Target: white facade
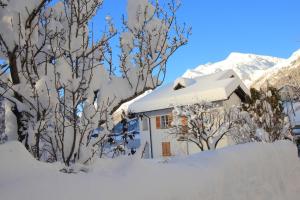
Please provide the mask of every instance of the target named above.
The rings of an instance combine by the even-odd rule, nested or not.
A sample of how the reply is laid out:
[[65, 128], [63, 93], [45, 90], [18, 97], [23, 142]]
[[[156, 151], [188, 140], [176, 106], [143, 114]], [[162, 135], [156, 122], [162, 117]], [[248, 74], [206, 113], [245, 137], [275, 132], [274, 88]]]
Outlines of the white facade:
[[[143, 117], [139, 119], [140, 132], [141, 144], [141, 148], [145, 148], [144, 158], [158, 158], [163, 157], [163, 142], [169, 142], [170, 146], [171, 156], [176, 156], [187, 155], [199, 152], [200, 150], [195, 144], [190, 142], [184, 141], [178, 141], [175, 133], [173, 133], [171, 129], [167, 128], [157, 128], [156, 123], [156, 116], [166, 116], [172, 114], [172, 108], [167, 108], [169, 109], [165, 109], [154, 111], [146, 112], [141, 115]], [[241, 103], [241, 99], [234, 92], [228, 99], [219, 103], [226, 108], [232, 107], [230, 106], [234, 105], [238, 105]], [[232, 144], [231, 138], [224, 137], [220, 142], [216, 148], [221, 148]], [[150, 131], [149, 120], [151, 124], [151, 133]], [[150, 151], [152, 146], [152, 152]], [[146, 143], [148, 146], [145, 147]]]
[[[162, 157], [163, 155], [162, 148], [163, 150], [162, 144], [165, 142], [170, 142], [170, 145], [171, 155], [185, 155], [189, 152], [194, 152], [197, 150], [196, 146], [192, 145], [187, 145], [187, 142], [183, 142], [177, 141], [177, 138], [175, 134], [171, 134], [171, 130], [167, 128], [157, 128], [156, 123], [156, 117], [159, 116], [165, 116], [171, 113], [173, 111], [170, 109], [165, 109], [161, 110], [155, 111], [145, 113], [143, 119], [140, 119], [139, 123], [140, 127], [140, 131], [141, 145], [143, 149], [145, 145], [146, 144], [150, 145], [145, 150], [149, 152], [145, 152], [145, 158], [151, 158], [151, 157], [155, 158]], [[146, 120], [148, 127], [146, 128], [144, 127], [145, 123], [143, 123], [143, 120]], [[151, 124], [151, 134], [150, 131], [149, 120]], [[151, 151], [151, 146], [152, 148], [152, 154]]]
[[232, 107], [234, 105], [240, 105], [242, 103], [241, 100], [236, 93], [232, 93], [232, 95], [230, 95], [230, 97], [226, 100], [222, 101], [222, 105], [225, 109], [228, 108]]

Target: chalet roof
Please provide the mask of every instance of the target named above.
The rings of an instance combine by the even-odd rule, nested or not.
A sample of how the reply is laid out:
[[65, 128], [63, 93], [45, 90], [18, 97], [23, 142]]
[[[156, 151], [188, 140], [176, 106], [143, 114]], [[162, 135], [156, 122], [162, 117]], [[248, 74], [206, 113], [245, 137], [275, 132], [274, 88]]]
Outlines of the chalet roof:
[[246, 94], [250, 96], [250, 93], [248, 89], [243, 83], [238, 76], [233, 70], [227, 70], [223, 71], [217, 72], [216, 73], [195, 78], [191, 80], [184, 79], [180, 78], [175, 81], [174, 82], [158, 88], [151, 93], [140, 99], [135, 102], [129, 106], [129, 111], [136, 113], [138, 113], [169, 108], [173, 107], [175, 105], [187, 105], [196, 103], [202, 101], [208, 101], [213, 102], [227, 99], [232, 93], [238, 89], [240, 89]]

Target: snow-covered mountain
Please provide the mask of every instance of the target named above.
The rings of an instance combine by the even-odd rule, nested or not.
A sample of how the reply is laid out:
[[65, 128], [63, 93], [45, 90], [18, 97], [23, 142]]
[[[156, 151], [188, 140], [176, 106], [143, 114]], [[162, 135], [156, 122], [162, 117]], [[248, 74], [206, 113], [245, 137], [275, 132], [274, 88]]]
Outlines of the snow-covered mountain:
[[267, 85], [267, 83], [276, 87], [279, 88], [287, 84], [292, 84], [292, 85], [296, 84], [299, 85], [300, 83], [300, 49], [296, 51], [289, 58], [279, 63], [273, 67], [265, 71], [260, 78], [253, 82], [252, 87], [258, 88], [263, 87]]
[[183, 77], [189, 78], [193, 78], [199, 76], [210, 74], [222, 70], [233, 69], [239, 76], [243, 80], [247, 87], [250, 87], [254, 81], [255, 81], [263, 75], [265, 71], [272, 68], [278, 64], [284, 62], [285, 59], [275, 57], [250, 54], [238, 53], [234, 52], [229, 55], [225, 60], [214, 63], [210, 63], [196, 67], [195, 69], [189, 69], [184, 73]]

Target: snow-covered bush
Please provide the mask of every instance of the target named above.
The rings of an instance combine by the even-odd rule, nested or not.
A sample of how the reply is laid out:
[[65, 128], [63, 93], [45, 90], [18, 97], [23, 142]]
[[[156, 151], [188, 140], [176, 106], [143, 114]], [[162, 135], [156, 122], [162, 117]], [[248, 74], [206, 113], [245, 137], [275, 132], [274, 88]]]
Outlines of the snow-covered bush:
[[136, 134], [138, 133], [138, 123], [137, 119], [135, 115], [131, 113], [127, 113], [123, 110], [122, 109], [121, 120], [113, 129], [111, 133], [107, 135], [106, 140], [106, 141], [102, 143], [101, 148], [101, 157], [105, 157], [114, 158], [120, 156], [127, 155], [125, 156], [134, 155], [136, 151], [136, 146], [134, 145], [135, 141]]
[[255, 125], [247, 112], [242, 111], [240, 107], [234, 107], [226, 109], [223, 107], [216, 104], [204, 101], [200, 103], [191, 105], [181, 106], [175, 106], [173, 112], [173, 118], [172, 127], [171, 133], [177, 134], [178, 140], [191, 142], [197, 145], [201, 151], [215, 149], [223, 138], [226, 136], [233, 138], [237, 143], [243, 143], [251, 141], [254, 136]]
[[259, 91], [253, 88], [251, 90], [251, 99], [249, 103], [244, 105], [244, 109], [250, 114], [257, 127], [256, 136], [261, 140], [267, 142], [272, 142], [283, 139], [287, 138], [291, 138], [291, 133], [290, 124], [288, 118], [284, 112], [283, 107], [278, 90], [273, 87], [269, 86], [265, 91], [261, 90]]
[[[112, 23], [110, 17], [106, 17], [107, 25], [106, 30], [98, 40], [94, 38], [89, 26], [90, 21], [103, 4], [103, 0], [87, 0], [83, 1], [67, 0], [29, 0], [25, 1], [13, 0], [4, 0], [0, 10], [0, 58], [8, 63], [2, 69], [0, 80], [6, 89], [2, 88], [0, 92], [10, 103], [6, 106], [8, 112], [12, 113], [7, 121], [7, 127], [17, 127], [7, 129], [7, 134], [14, 134], [36, 158], [49, 161], [62, 161], [67, 165], [73, 162], [87, 163], [93, 159], [98, 151], [98, 145], [105, 140], [113, 125], [111, 118], [112, 113], [123, 103], [150, 89], [154, 88], [160, 85], [165, 76], [167, 60], [178, 48], [187, 43], [187, 37], [190, 31], [180, 27], [176, 21], [176, 12], [179, 6], [173, 0], [168, 4], [168, 8], [164, 9], [157, 3], [151, 3], [146, 0], [128, 0], [127, 13], [128, 18], [123, 20], [123, 26], [122, 31], [118, 32]], [[110, 38], [120, 36], [120, 65], [112, 63], [112, 48], [110, 44]], [[97, 137], [90, 137], [94, 130], [100, 127], [103, 129]]]

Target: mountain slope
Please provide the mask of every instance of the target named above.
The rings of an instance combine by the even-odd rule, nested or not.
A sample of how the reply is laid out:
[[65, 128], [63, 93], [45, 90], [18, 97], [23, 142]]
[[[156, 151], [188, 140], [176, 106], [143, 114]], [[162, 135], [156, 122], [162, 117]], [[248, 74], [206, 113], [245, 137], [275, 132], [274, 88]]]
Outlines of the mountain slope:
[[184, 73], [183, 77], [189, 78], [193, 78], [195, 77], [213, 73], [222, 70], [232, 69], [235, 71], [248, 87], [250, 87], [252, 83], [256, 80], [267, 70], [274, 67], [276, 65], [285, 61], [285, 59], [274, 57], [251, 54], [238, 53], [234, 52], [229, 55], [225, 60], [218, 62], [214, 63], [210, 63], [203, 65], [201, 65], [192, 70], [188, 70]]
[[293, 53], [290, 58], [287, 59], [282, 62], [279, 63], [273, 67], [265, 71], [262, 76], [253, 83], [252, 87], [259, 88], [264, 87], [268, 84], [272, 85], [278, 88], [279, 88], [287, 84], [292, 84], [292, 85], [296, 84], [300, 84], [300, 48], [299, 50]]

